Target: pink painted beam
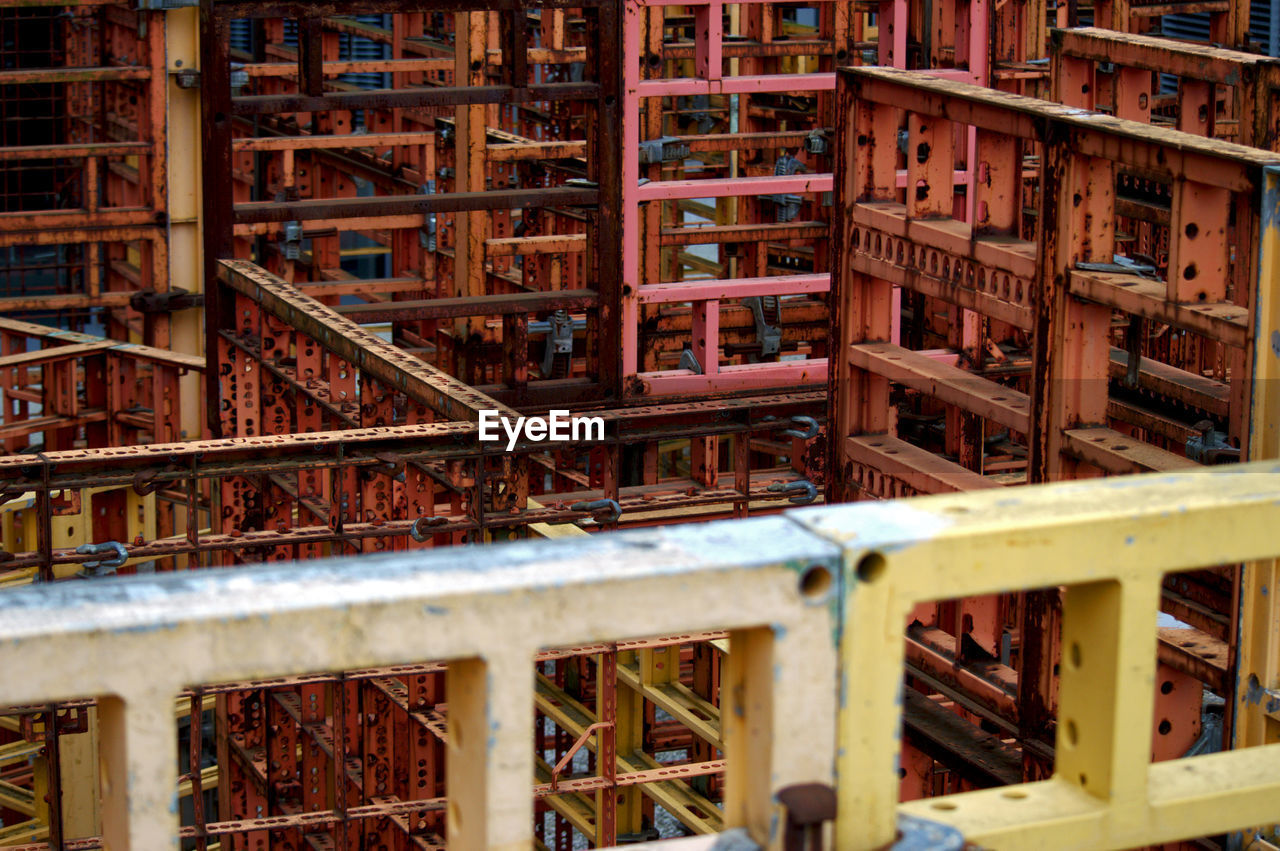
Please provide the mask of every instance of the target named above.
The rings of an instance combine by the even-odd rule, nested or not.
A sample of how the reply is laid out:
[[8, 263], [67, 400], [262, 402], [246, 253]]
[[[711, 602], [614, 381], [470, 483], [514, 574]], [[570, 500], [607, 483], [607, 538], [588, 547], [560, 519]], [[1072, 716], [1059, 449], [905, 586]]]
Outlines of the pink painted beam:
[[646, 395], [670, 395], [753, 389], [772, 389], [810, 384], [824, 383], [827, 378], [828, 362], [825, 358], [762, 364], [730, 365], [721, 367], [715, 375], [696, 375], [687, 370], [676, 370], [640, 373], [637, 377], [641, 380]]
[[634, 295], [639, 286], [640, 261], [638, 200], [640, 128], [638, 86], [640, 82], [640, 61], [643, 54], [642, 31], [645, 9], [637, 0], [625, 0], [624, 5], [622, 66], [623, 70], [624, 96], [622, 115], [622, 192], [621, 207], [622, 229], [622, 298], [620, 308], [622, 359], [623, 376], [635, 375], [639, 364], [638, 322], [639, 308]]
[[638, 202], [646, 201], [776, 194], [811, 194], [832, 191], [834, 177], [829, 173], [807, 175], [744, 177], [725, 179], [686, 180], [651, 182], [636, 188], [636, 198]]
[[694, 302], [771, 295], [820, 292], [827, 292], [830, 288], [830, 274], [815, 274], [811, 275], [779, 276], [664, 283], [642, 286], [639, 291], [639, 302], [644, 303]]
[[719, 370], [719, 303], [716, 299], [693, 304], [692, 343], [692, 352], [702, 367], [704, 375], [715, 375]]
[[695, 73], [700, 80], [719, 81], [722, 75], [723, 8], [721, 2], [712, 2], [706, 5], [699, 5], [694, 8], [695, 24]]
[[689, 78], [640, 81], [637, 86], [638, 97], [684, 96], [731, 94], [754, 94], [784, 92], [833, 90], [835, 86], [835, 73], [806, 73], [783, 75], [749, 75], [718, 79]]
[[909, 13], [907, 0], [884, 0], [879, 4], [878, 39], [878, 63], [884, 66], [906, 68], [907, 54], [907, 37], [909, 25]]

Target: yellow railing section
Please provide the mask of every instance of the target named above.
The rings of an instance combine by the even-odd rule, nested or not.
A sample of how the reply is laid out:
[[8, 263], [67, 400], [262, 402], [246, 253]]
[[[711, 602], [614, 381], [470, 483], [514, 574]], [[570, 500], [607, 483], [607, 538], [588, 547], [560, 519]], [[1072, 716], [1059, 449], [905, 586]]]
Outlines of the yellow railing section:
[[[112, 850], [176, 848], [178, 777], [173, 698], [185, 686], [327, 670], [344, 670], [448, 659], [448, 827], [450, 849], [528, 849], [533, 840], [534, 655], [541, 649], [696, 630], [729, 629], [729, 650], [721, 688], [726, 772], [725, 826], [746, 828], [762, 845], [781, 841], [776, 793], [791, 784], [835, 781], [840, 805], [833, 844], [840, 849], [877, 848], [893, 842], [900, 815], [952, 825], [971, 843], [990, 848], [1124, 848], [1249, 828], [1280, 818], [1280, 743], [1151, 765], [1159, 580], [1166, 571], [1280, 556], [1280, 464], [1263, 462], [1173, 475], [1140, 476], [797, 511], [784, 516], [555, 541], [529, 542], [310, 563], [294, 567], [199, 572], [26, 587], [0, 597], [0, 705], [41, 703], [88, 696], [99, 698], [103, 839]], [[1052, 780], [897, 804], [904, 619], [917, 601], [1065, 585], [1056, 775]], [[1276, 671], [1268, 671], [1241, 693], [1265, 715], [1280, 701]]]
[[[919, 602], [1055, 586], [1065, 586], [1055, 769], [1051, 780], [913, 801], [896, 811], [956, 827], [970, 843], [989, 848], [1129, 848], [1247, 828], [1280, 820], [1280, 743], [1154, 764], [1150, 760], [1154, 708], [1157, 620], [1162, 576], [1165, 572], [1267, 558], [1280, 554], [1280, 463], [1261, 462], [1178, 474], [1110, 478], [816, 510], [796, 515], [797, 521], [843, 547], [847, 586], [843, 618], [837, 848], [877, 848], [894, 839], [904, 643], [900, 630], [910, 610]], [[1280, 707], [1277, 672], [1272, 669], [1244, 701]], [[1277, 624], [1267, 627], [1274, 642]]]

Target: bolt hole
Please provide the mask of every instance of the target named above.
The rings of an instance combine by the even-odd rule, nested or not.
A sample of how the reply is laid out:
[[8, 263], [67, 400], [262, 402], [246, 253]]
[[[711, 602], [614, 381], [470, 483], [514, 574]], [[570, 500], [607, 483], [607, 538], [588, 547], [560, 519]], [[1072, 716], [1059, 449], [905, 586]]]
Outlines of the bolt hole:
[[1072, 642], [1069, 651], [1069, 657], [1070, 663], [1073, 669], [1080, 669], [1082, 665], [1082, 651], [1078, 642]]
[[1027, 793], [1023, 791], [1014, 789], [1015, 790], [1008, 790], [1002, 793], [1002, 797], [1012, 800], [1022, 800], [1028, 797]]
[[1064, 730], [1067, 744], [1073, 747], [1078, 743], [1078, 731], [1075, 723], [1073, 719], [1067, 719]]
[[1166, 695], [1170, 694], [1173, 690], [1174, 686], [1172, 682], [1167, 680], [1162, 683], [1160, 689], [1162, 694]]
[[1147, 109], [1149, 101], [1147, 93], [1140, 93], [1138, 100], [1138, 104], [1139, 108], [1143, 110]]
[[1187, 237], [1194, 239], [1198, 234], [1198, 226], [1193, 221], [1185, 226], [1184, 231]]
[[957, 809], [957, 805], [948, 801], [938, 801], [931, 804], [931, 807], [936, 810], [945, 811], [951, 811]]
[[1194, 280], [1198, 273], [1197, 265], [1193, 263], [1184, 268], [1183, 275], [1186, 280]]
[[887, 562], [881, 554], [876, 552], [871, 552], [864, 556], [858, 563], [855, 570], [858, 579], [865, 583], [871, 583], [877, 581], [884, 573], [887, 568]]
[[802, 596], [811, 599], [820, 598], [827, 595], [833, 584], [832, 572], [824, 565], [812, 565], [804, 571], [799, 580], [799, 589]]
[[1163, 736], [1167, 735], [1171, 732], [1172, 726], [1171, 722], [1167, 719], [1162, 719], [1158, 726], [1158, 733]]

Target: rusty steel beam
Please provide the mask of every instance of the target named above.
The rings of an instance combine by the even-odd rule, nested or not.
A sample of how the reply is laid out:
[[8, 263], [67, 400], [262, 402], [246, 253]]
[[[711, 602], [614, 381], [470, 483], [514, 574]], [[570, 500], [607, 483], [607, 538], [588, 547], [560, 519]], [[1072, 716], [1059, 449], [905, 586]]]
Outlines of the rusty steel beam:
[[503, 295], [400, 301], [337, 306], [334, 310], [340, 315], [359, 323], [369, 324], [384, 322], [489, 315], [509, 315], [558, 310], [580, 311], [596, 307], [599, 303], [599, 294], [592, 290], [563, 290], [548, 292], [528, 292]]
[[355, 198], [340, 200], [315, 199], [289, 202], [252, 202], [236, 205], [234, 214], [237, 225], [279, 221], [329, 219], [508, 209], [530, 206], [544, 207], [567, 206], [594, 206], [598, 201], [598, 190], [589, 188], [559, 187], [539, 190], [513, 190], [505, 192], [450, 193], [439, 195]]
[[441, 87], [360, 92], [338, 92], [322, 95], [269, 95], [236, 97], [232, 99], [233, 114], [240, 116], [276, 115], [289, 112], [315, 112], [336, 110], [415, 108], [464, 105], [511, 104], [585, 99], [597, 96], [601, 90], [596, 83], [552, 83], [525, 87], [495, 86]]
[[284, 281], [245, 261], [225, 260], [220, 262], [222, 280], [236, 291], [250, 298], [270, 313], [362, 371], [405, 393], [449, 419], [476, 421], [481, 410], [499, 411], [502, 416], [518, 417], [515, 411], [459, 382], [448, 374], [398, 349], [316, 301], [302, 294]]

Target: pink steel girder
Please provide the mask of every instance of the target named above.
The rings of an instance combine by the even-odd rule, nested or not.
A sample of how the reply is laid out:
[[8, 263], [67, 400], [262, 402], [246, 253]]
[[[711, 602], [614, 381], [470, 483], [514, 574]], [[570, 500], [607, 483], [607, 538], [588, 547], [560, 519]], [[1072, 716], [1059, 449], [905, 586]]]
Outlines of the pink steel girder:
[[[648, 8], [674, 5], [664, 0], [629, 0], [625, 5], [623, 35], [622, 294], [620, 311], [624, 392], [635, 395], [712, 392], [814, 381], [825, 367], [825, 359], [812, 356], [809, 361], [720, 366], [719, 315], [721, 301], [797, 293], [824, 293], [830, 290], [830, 274], [814, 268], [813, 274], [737, 277], [731, 274], [713, 282], [654, 281], [646, 276], [641, 258], [642, 204], [710, 198], [793, 195], [802, 196], [832, 191], [831, 173], [784, 174], [721, 179], [641, 180], [641, 115], [645, 99], [833, 90], [833, 73], [751, 74], [724, 76], [724, 2], [705, 0], [692, 6], [695, 26], [693, 76], [679, 79], [643, 79], [645, 15]], [[702, 372], [686, 369], [644, 372], [640, 342], [641, 304], [689, 303], [693, 308], [692, 350]], [[957, 60], [967, 61], [968, 68], [934, 68], [927, 72], [944, 79], [987, 85], [991, 79], [991, 49], [987, 37], [991, 15], [988, 0], [970, 0], [965, 18], [956, 22]], [[906, 68], [909, 0], [892, 0], [879, 4], [881, 40], [878, 53], [882, 64]], [[963, 162], [953, 173], [954, 185], [964, 188], [966, 199], [963, 220], [973, 220], [976, 130], [967, 131]], [[907, 169], [900, 169], [897, 183], [904, 188], [909, 181]], [[963, 322], [972, 339], [975, 322]], [[892, 340], [899, 339], [898, 321], [894, 321]], [[891, 298], [899, 305], [901, 298], [895, 287]]]

